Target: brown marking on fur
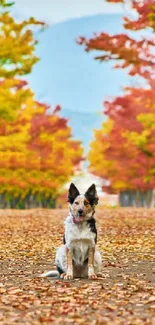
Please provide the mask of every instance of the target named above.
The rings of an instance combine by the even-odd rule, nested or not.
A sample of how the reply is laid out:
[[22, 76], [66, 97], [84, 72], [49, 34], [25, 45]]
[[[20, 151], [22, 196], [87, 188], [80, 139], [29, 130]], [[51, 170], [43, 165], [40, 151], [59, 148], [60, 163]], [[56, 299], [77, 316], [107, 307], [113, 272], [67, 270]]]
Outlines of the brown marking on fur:
[[90, 205], [89, 201], [86, 199], [84, 199], [84, 205], [86, 206]]
[[92, 214], [89, 217], [90, 218], [94, 212], [94, 207], [90, 205], [89, 201], [86, 199], [84, 195], [81, 195], [77, 196], [75, 200], [71, 206], [70, 205], [70, 209], [71, 211], [73, 216], [78, 216], [78, 210], [81, 209], [83, 210], [83, 214], [84, 220], [88, 220], [88, 215], [88, 214]]
[[93, 247], [89, 249], [88, 263], [88, 267], [91, 266], [89, 267], [93, 267], [94, 263], [94, 257], [95, 251], [95, 247]]
[[65, 274], [64, 279], [73, 279], [73, 267], [72, 260], [72, 256], [69, 249], [66, 247], [66, 257], [67, 269], [66, 276]]
[[95, 247], [93, 247], [89, 249], [88, 264], [88, 275], [89, 279], [93, 279], [97, 278], [97, 277], [94, 271], [94, 261]]

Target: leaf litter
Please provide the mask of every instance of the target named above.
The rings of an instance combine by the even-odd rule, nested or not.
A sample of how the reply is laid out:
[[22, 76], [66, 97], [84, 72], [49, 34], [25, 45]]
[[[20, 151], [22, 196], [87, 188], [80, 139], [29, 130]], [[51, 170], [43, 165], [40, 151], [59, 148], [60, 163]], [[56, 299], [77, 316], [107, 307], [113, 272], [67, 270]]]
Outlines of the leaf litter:
[[43, 324], [88, 324], [95, 325], [99, 324], [108, 325], [155, 325], [155, 210], [139, 209], [127, 209], [107, 209], [97, 212], [98, 238], [99, 236], [98, 246], [101, 251], [103, 260], [102, 275], [96, 280], [79, 280], [65, 281], [57, 279], [38, 278], [42, 272], [55, 268], [54, 261], [56, 249], [62, 242], [63, 234], [63, 223], [68, 210], [46, 210], [42, 209], [22, 210], [0, 210], [0, 260], [1, 264], [0, 275], [0, 324], [5, 325], [16, 324], [27, 325], [32, 324], [36, 325]]

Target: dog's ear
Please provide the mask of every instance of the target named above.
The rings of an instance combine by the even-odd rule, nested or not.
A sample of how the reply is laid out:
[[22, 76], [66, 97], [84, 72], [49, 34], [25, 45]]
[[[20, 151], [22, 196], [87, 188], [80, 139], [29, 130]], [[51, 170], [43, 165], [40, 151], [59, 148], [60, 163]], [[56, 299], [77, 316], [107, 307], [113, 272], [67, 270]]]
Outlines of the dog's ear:
[[72, 182], [70, 185], [68, 196], [68, 202], [72, 204], [77, 196], [80, 195], [79, 191], [78, 190], [74, 184]]
[[99, 198], [98, 200], [98, 198], [95, 184], [92, 184], [88, 189], [85, 194], [85, 196], [92, 206], [93, 205], [97, 205], [98, 203]]

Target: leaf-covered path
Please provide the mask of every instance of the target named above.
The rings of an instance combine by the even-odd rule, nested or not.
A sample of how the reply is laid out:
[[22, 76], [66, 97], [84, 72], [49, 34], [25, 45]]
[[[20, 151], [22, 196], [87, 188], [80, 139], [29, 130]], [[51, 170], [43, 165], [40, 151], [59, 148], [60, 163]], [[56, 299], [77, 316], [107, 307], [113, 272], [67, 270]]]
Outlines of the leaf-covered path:
[[0, 260], [1, 264], [0, 273], [0, 325], [7, 325], [19, 324], [23, 325], [54, 324], [77, 324], [128, 325], [155, 324], [155, 210], [135, 209], [109, 209], [98, 211], [97, 218], [99, 237], [98, 245], [102, 253], [103, 261], [102, 277], [95, 281], [83, 280], [64, 281], [60, 280], [50, 280], [37, 277], [41, 272], [53, 269], [54, 263], [55, 251], [62, 241], [63, 231], [63, 223], [67, 210], [44, 210], [14, 211], [8, 210], [0, 211]]

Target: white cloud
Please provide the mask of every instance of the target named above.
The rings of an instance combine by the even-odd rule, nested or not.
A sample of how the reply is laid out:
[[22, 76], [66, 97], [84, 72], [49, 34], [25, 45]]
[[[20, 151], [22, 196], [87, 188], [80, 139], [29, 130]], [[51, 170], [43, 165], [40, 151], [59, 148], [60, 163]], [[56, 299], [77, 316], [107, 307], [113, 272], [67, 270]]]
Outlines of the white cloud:
[[106, 13], [122, 13], [123, 9], [121, 4], [109, 4], [104, 0], [16, 0], [14, 8], [14, 14], [17, 18], [22, 19], [28, 17], [33, 16], [37, 19], [43, 20], [50, 24], [53, 24], [64, 21], [68, 19], [78, 18], [79, 17], [92, 15]]

